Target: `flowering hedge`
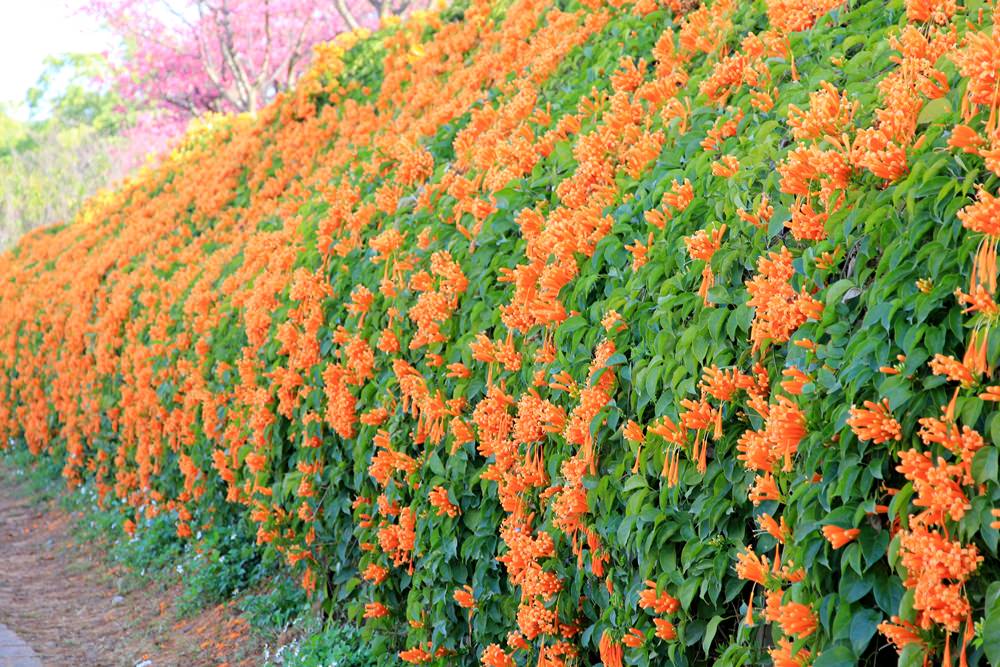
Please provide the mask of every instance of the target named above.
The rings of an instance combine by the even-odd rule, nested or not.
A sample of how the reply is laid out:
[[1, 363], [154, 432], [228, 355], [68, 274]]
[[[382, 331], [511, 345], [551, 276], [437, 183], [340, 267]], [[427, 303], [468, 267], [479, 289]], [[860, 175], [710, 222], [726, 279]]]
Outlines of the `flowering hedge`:
[[888, 662], [966, 665], [1000, 660], [997, 448], [1000, 387], [991, 384], [1000, 344], [994, 332], [1000, 226], [1000, 30], [991, 4], [950, 0], [671, 0], [604, 3], [600, 0], [476, 0], [324, 46], [299, 86], [258, 115], [209, 119], [163, 164], [92, 200], [74, 223], [34, 233], [0, 260], [3, 442], [62, 460], [69, 484], [95, 484], [102, 501], [120, 507], [130, 534], [156, 513], [172, 513], [182, 537], [247, 516], [255, 524], [260, 548], [278, 550], [316, 598], [363, 621], [378, 647], [411, 663], [509, 665], [831, 665]]

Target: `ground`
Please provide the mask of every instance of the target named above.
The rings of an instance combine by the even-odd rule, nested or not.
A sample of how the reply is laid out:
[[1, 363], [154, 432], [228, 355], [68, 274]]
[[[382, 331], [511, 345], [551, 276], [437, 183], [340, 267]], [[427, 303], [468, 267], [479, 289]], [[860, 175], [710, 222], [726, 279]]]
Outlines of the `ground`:
[[259, 664], [260, 645], [248, 632], [245, 623], [232, 608], [222, 605], [209, 608], [187, 618], [179, 619], [174, 604], [179, 590], [151, 581], [139, 586], [124, 583], [127, 578], [105, 564], [99, 545], [80, 545], [72, 533], [78, 517], [61, 510], [54, 501], [41, 499], [7, 470], [0, 468], [0, 625], [5, 625], [34, 649], [46, 667], [116, 667], [120, 666], [167, 667], [249, 666]]

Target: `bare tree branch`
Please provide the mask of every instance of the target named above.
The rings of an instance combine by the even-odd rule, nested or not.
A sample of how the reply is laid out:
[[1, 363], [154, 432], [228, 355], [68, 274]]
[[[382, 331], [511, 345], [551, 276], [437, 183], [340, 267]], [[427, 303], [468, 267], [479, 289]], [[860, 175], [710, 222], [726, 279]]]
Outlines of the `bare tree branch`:
[[164, 95], [163, 101], [178, 109], [186, 112], [194, 116], [198, 115], [198, 110], [193, 101], [190, 97], [181, 98], [168, 95]]
[[[239, 100], [236, 94], [223, 83], [224, 71], [213, 62], [207, 45], [202, 30], [195, 30], [194, 33], [199, 52], [199, 56], [203, 65], [206, 74], [221, 96], [225, 97], [234, 106], [238, 105]], [[197, 0], [196, 5], [199, 15], [199, 19], [203, 24], [206, 18], [204, 0]]]
[[359, 22], [348, 7], [345, 0], [334, 0], [334, 4], [338, 12], [344, 20], [347, 26], [351, 30], [357, 30], [360, 26]]
[[236, 107], [241, 111], [256, 111], [257, 103], [254, 93], [247, 78], [246, 70], [242, 63], [238, 61], [238, 54], [236, 50], [228, 8], [224, 2], [222, 9], [215, 11], [215, 18], [218, 28], [220, 48], [222, 55], [228, 66], [240, 93], [241, 103]]
[[271, 71], [272, 45], [270, 23], [271, 13], [270, 0], [264, 0], [265, 11], [264, 20], [265, 44], [264, 55], [264, 59], [257, 76], [253, 83], [254, 87], [260, 90], [262, 85], [268, 80], [272, 78]]
[[285, 72], [284, 83], [281, 87], [282, 91], [290, 87], [294, 73], [294, 68], [300, 58], [304, 55], [303, 48], [306, 34], [313, 18], [311, 14], [303, 24], [300, 29], [293, 48], [289, 50], [284, 62], [274, 69], [275, 73], [273, 79], [276, 90], [278, 89], [278, 75], [283, 69]]

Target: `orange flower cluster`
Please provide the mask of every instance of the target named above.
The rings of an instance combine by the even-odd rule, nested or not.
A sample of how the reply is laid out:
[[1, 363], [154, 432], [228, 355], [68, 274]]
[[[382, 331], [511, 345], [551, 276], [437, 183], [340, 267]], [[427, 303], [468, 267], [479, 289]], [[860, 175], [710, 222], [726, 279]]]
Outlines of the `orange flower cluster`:
[[708, 300], [708, 292], [714, 284], [714, 276], [711, 266], [712, 255], [721, 247], [721, 240], [726, 231], [726, 225], [722, 225], [710, 233], [705, 230], [700, 230], [693, 235], [683, 239], [692, 260], [699, 260], [705, 263], [702, 273], [702, 281], [698, 294], [702, 297], [705, 307], [711, 306]]
[[[914, 591], [913, 607], [917, 614], [915, 626], [896, 618], [878, 627], [900, 650], [910, 644], [926, 645], [918, 629], [926, 630], [936, 625], [943, 626], [947, 633], [958, 633], [963, 623], [967, 625], [961, 648], [963, 659], [972, 630], [971, 608], [965, 593], [965, 585], [976, 571], [983, 559], [975, 545], [965, 545], [949, 536], [971, 507], [967, 489], [975, 485], [971, 470], [972, 458], [985, 444], [982, 436], [967, 426], [960, 429], [946, 413], [943, 419], [921, 418], [920, 436], [926, 447], [937, 447], [954, 460], [949, 463], [944, 456], [912, 449], [900, 452], [900, 465], [896, 468], [913, 486], [915, 493], [913, 504], [923, 510], [909, 517], [909, 528], [900, 531], [900, 560], [908, 575], [903, 584]], [[950, 640], [946, 638], [946, 656], [950, 647]]]
[[852, 407], [847, 423], [861, 440], [870, 440], [877, 444], [892, 440], [902, 440], [901, 426], [892, 416], [888, 399], [884, 399], [879, 403], [866, 401], [863, 408]]
[[860, 533], [860, 529], [846, 529], [835, 526], [829, 525], [823, 527], [822, 531], [824, 536], [830, 543], [834, 549], [839, 549], [856, 539]]
[[798, 328], [809, 319], [818, 319], [822, 312], [823, 305], [807, 293], [804, 288], [797, 292], [790, 284], [795, 272], [792, 263], [792, 256], [786, 247], [758, 259], [757, 274], [745, 283], [751, 298], [748, 303], [755, 311], [751, 334], [754, 350], [768, 343], [780, 344], [788, 341]]
[[[1000, 61], [1000, 24], [997, 20], [998, 7], [993, 7], [993, 25], [991, 30], [971, 30], [966, 33], [960, 48], [950, 51], [948, 55], [968, 82], [962, 102], [963, 123], [955, 126], [950, 142], [951, 146], [983, 157], [986, 167], [996, 174], [1000, 174], [1000, 122], [996, 113], [1000, 100], [996, 86], [996, 71]], [[911, 0], [911, 4], [916, 5], [911, 13], [921, 15], [917, 20], [946, 23], [956, 11], [955, 3], [942, 0], [918, 2]], [[985, 109], [986, 114], [977, 114], [981, 109]]]
[[[913, 485], [915, 513], [910, 515], [907, 527], [899, 532], [900, 561], [906, 572], [905, 586], [913, 591], [914, 618], [902, 619], [896, 616], [878, 628], [901, 651], [912, 644], [928, 656], [936, 649], [926, 632], [938, 625], [945, 630], [943, 662], [951, 663], [951, 633], [960, 633], [960, 664], [967, 664], [966, 649], [974, 634], [974, 621], [966, 587], [984, 559], [975, 544], [962, 544], [956, 528], [972, 507], [970, 499], [983, 489], [972, 475], [972, 459], [986, 444], [982, 436], [968, 425], [959, 428], [955, 415], [960, 392], [967, 391], [974, 395], [967, 400], [995, 401], [993, 388], [977, 389], [980, 378], [993, 372], [987, 358], [989, 334], [998, 312], [995, 303], [999, 229], [996, 224], [997, 199], [981, 188], [977, 200], [956, 213], [964, 228], [982, 237], [973, 261], [968, 294], [957, 288], [955, 296], [973, 318], [963, 360], [937, 353], [929, 364], [932, 372], [958, 384], [941, 418], [921, 418], [919, 435], [926, 448], [923, 452], [913, 448], [899, 453], [900, 465], [896, 468]], [[996, 158], [997, 112], [1000, 108], [995, 72], [1000, 36], [995, 8], [992, 32], [970, 28], [957, 49], [954, 34], [945, 34], [937, 28], [926, 30], [930, 37], [905, 33], [901, 41], [904, 58], [924, 58], [914, 61], [917, 87], [926, 95], [942, 94], [948, 89], [943, 77], [932, 65], [942, 55], [947, 54], [967, 80], [962, 106], [964, 124], [955, 125], [948, 145], [983, 157], [987, 168], [999, 174]], [[947, 0], [908, 0], [908, 19], [942, 25], [951, 22], [957, 5]], [[978, 109], [986, 107], [988, 114], [983, 128], [973, 128]]]
[[[663, 618], [663, 615], [674, 614], [680, 610], [680, 602], [675, 598], [665, 591], [657, 593], [658, 587], [655, 581], [647, 580], [645, 589], [639, 593], [639, 607], [657, 615], [653, 620], [654, 624], [656, 637], [664, 641], [671, 641], [677, 639], [677, 632], [675, 626], [669, 619]], [[628, 642], [628, 636], [624, 641]], [[643, 642], [646, 637], [642, 636]]]

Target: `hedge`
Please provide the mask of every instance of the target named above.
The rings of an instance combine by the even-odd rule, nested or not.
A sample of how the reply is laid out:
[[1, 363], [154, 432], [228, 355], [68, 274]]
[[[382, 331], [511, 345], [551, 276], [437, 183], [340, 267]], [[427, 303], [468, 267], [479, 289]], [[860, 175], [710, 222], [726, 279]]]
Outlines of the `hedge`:
[[240, 521], [253, 522], [260, 550], [276, 550], [323, 608], [362, 621], [378, 652], [432, 665], [833, 665], [891, 663], [1000, 664], [997, 448], [1000, 386], [990, 385], [1000, 349], [995, 333], [1000, 159], [1000, 37], [992, 4], [949, 0], [637, 0], [470, 0], [368, 33], [351, 33], [318, 50], [311, 72], [257, 116], [208, 117], [165, 162], [92, 199], [74, 222], [33, 233], [0, 259], [0, 420], [4, 444], [61, 461], [69, 485], [94, 485], [130, 535], [167, 512], [184, 538]]

